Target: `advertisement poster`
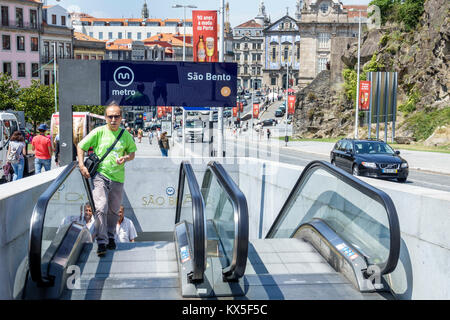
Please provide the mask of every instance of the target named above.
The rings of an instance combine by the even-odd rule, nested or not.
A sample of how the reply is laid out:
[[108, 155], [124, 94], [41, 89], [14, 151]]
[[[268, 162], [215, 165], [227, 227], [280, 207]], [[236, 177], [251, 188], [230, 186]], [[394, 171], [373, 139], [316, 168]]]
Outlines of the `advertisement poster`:
[[161, 122], [161, 132], [167, 132], [167, 136], [170, 137], [172, 136], [172, 122], [169, 120], [164, 120], [162, 121]]
[[253, 104], [253, 118], [258, 118], [259, 116], [259, 104]]
[[206, 11], [192, 10], [193, 20], [193, 42], [194, 62], [218, 62], [217, 37], [217, 11]]
[[240, 112], [244, 112], [243, 103], [244, 102], [240, 102]]
[[157, 116], [158, 118], [162, 118], [163, 117], [164, 107], [157, 107]]
[[233, 117], [237, 117], [238, 108], [237, 107], [233, 107]]
[[295, 112], [295, 108], [296, 96], [294, 95], [289, 95], [288, 98], [288, 114], [294, 114]]
[[360, 81], [360, 85], [359, 110], [364, 111], [368, 111], [370, 106], [370, 96], [371, 82], [369, 81]]

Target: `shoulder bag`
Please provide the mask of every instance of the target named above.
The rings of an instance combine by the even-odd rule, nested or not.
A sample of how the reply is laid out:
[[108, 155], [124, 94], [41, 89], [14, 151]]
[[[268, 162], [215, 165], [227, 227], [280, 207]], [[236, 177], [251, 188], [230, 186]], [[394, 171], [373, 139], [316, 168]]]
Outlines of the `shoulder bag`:
[[99, 165], [106, 157], [114, 147], [116, 144], [120, 139], [124, 131], [124, 129], [122, 129], [115, 141], [108, 149], [106, 153], [103, 155], [101, 159], [94, 153], [90, 154], [86, 159], [84, 163], [84, 164], [88, 170], [91, 177], [92, 178], [95, 174], [97, 171]]

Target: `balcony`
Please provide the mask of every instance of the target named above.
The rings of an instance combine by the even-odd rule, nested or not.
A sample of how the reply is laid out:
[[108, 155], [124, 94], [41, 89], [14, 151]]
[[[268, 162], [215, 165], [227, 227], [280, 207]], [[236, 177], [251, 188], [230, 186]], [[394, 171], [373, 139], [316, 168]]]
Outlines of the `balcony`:
[[6, 21], [2, 21], [1, 25], [0, 23], [0, 28], [4, 28], [16, 30], [33, 30], [37, 31], [41, 30], [41, 25], [37, 23], [26, 22]]

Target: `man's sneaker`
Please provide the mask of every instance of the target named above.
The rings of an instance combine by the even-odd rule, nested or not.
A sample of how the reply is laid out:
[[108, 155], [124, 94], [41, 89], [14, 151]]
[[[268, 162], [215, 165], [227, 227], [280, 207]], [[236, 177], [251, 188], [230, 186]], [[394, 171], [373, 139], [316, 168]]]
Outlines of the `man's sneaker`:
[[109, 241], [107, 246], [105, 247], [109, 250], [115, 250], [116, 248], [116, 246], [114, 238], [109, 238]]
[[98, 244], [97, 255], [100, 256], [104, 256], [106, 254], [107, 250], [107, 248], [105, 244]]

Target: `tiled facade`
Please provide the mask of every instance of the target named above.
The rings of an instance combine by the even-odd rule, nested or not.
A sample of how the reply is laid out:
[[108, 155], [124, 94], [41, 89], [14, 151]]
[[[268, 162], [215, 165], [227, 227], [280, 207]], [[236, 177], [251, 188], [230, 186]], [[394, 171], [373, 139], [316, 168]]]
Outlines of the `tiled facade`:
[[21, 86], [26, 87], [31, 85], [32, 79], [39, 80], [39, 56], [39, 43], [41, 24], [42, 19], [41, 12], [41, 3], [36, 1], [16, 0], [4, 1], [6, 0], [0, 0], [0, 36], [1, 40], [0, 47], [0, 72], [5, 73], [10, 73], [13, 79], [18, 81]]

